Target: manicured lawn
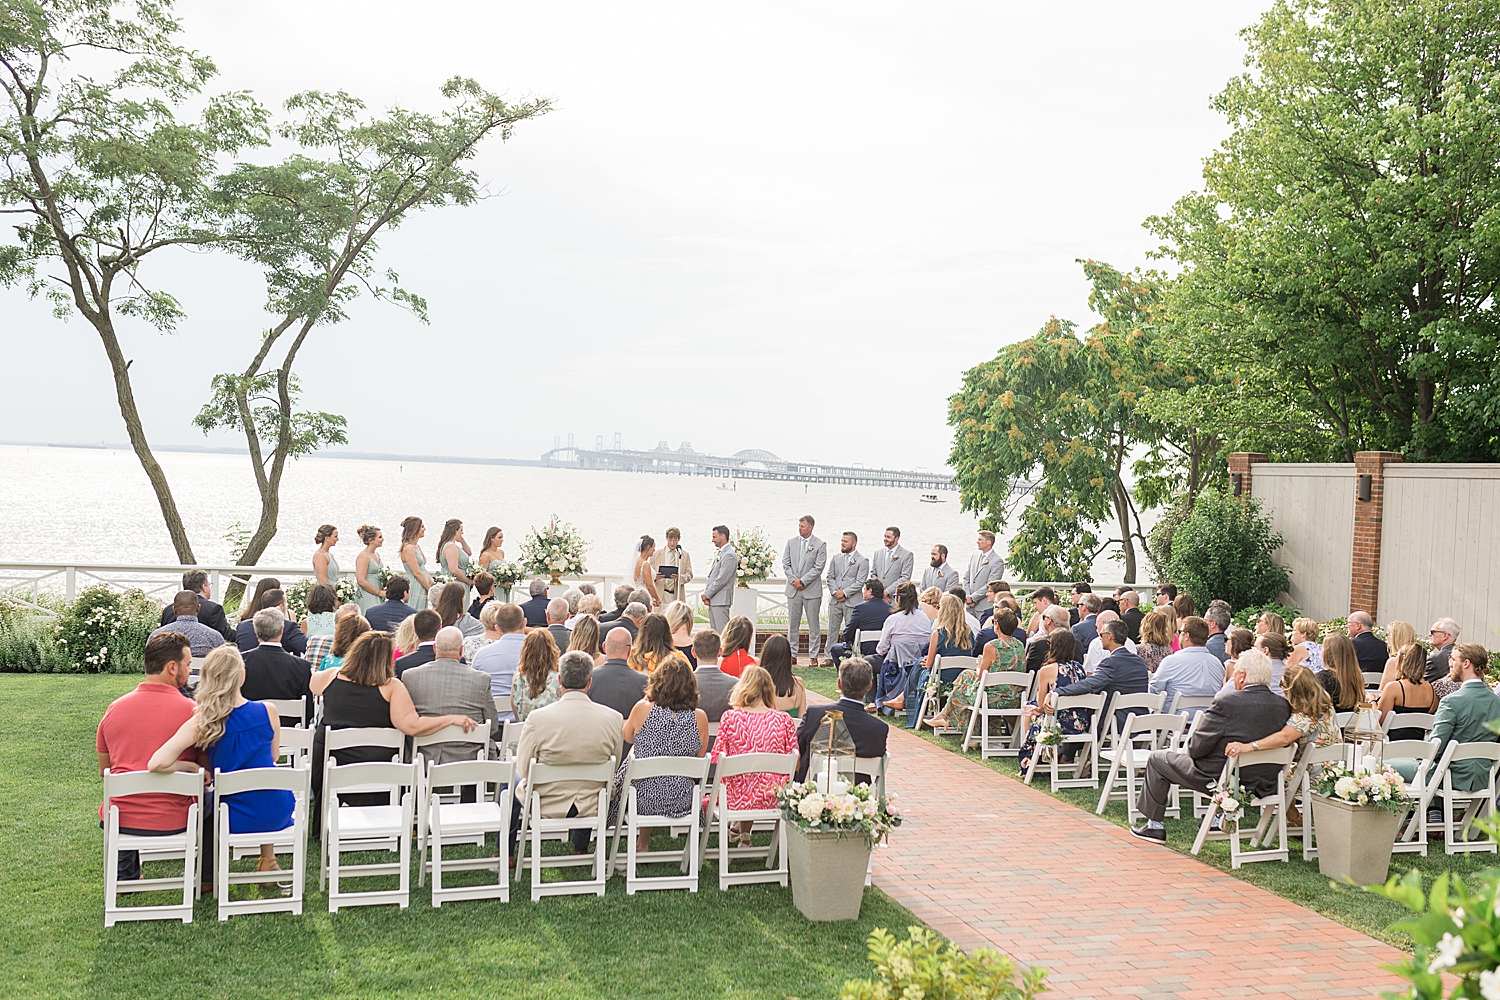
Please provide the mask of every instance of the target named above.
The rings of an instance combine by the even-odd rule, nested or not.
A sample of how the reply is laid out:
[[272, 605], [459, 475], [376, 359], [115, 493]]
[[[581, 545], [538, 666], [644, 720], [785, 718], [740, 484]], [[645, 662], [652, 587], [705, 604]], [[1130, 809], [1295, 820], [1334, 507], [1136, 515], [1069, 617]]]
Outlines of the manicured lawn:
[[700, 893], [652, 892], [626, 897], [622, 878], [613, 880], [605, 897], [550, 898], [533, 905], [526, 888], [518, 886], [510, 901], [453, 902], [435, 911], [413, 876], [411, 909], [361, 908], [330, 916], [312, 874], [303, 915], [248, 915], [218, 923], [211, 898], [200, 901], [193, 925], [153, 922], [102, 927], [102, 834], [96, 822], [100, 786], [93, 746], [96, 725], [109, 701], [135, 685], [134, 676], [0, 676], [0, 867], [6, 877], [0, 901], [0, 993], [8, 997], [162, 998], [167, 997], [388, 997], [561, 998], [636, 997], [835, 998], [844, 979], [871, 975], [864, 942], [872, 927], [904, 928], [919, 921], [876, 889], [867, 890], [861, 920], [845, 924], [810, 924], [793, 908], [788, 888], [749, 886], [719, 892], [715, 864], [705, 865]]
[[[1316, 859], [1305, 863], [1301, 857], [1301, 839], [1289, 838], [1292, 859], [1286, 864], [1272, 861], [1247, 864], [1237, 871], [1231, 869], [1228, 841], [1208, 841], [1198, 858], [1206, 863], [1363, 932], [1410, 951], [1410, 937], [1387, 928], [1411, 913], [1387, 899], [1355, 888], [1338, 885], [1319, 874]], [[1496, 867], [1500, 859], [1493, 853], [1445, 854], [1440, 840], [1433, 840], [1426, 858], [1413, 854], [1395, 854], [1391, 871], [1399, 874], [1416, 867], [1429, 880], [1445, 871], [1466, 875]], [[1199, 821], [1166, 819], [1168, 846], [1182, 853], [1190, 853]], [[830, 668], [798, 668], [809, 689], [836, 698], [836, 672]], [[1093, 813], [1098, 803], [1099, 791], [1086, 789], [1060, 789], [1055, 796]], [[1014, 757], [980, 760], [977, 749], [964, 756], [996, 771], [1020, 779], [1020, 769]], [[961, 737], [936, 735], [924, 727], [921, 738], [960, 754]], [[1102, 818], [1121, 826], [1128, 825], [1124, 801], [1110, 802]], [[1039, 771], [1031, 788], [1050, 795], [1046, 774]], [[886, 719], [899, 727], [905, 724], [900, 716]], [[1142, 850], [1156, 849], [1143, 843]]]

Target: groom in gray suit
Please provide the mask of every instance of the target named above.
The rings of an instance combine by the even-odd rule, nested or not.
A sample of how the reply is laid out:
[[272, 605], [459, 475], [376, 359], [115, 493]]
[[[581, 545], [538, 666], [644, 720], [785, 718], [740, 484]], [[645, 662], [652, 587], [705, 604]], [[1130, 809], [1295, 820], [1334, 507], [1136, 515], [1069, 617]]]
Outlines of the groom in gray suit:
[[901, 546], [899, 542], [901, 535], [900, 528], [892, 526], [886, 529], [884, 535], [884, 547], [875, 553], [872, 564], [872, 573], [874, 577], [880, 579], [885, 587], [888, 602], [894, 599], [895, 589], [898, 584], [911, 580], [914, 566], [914, 557], [912, 553]]
[[[854, 607], [860, 603], [865, 582], [869, 577], [869, 560], [857, 551], [857, 535], [853, 532], [843, 532], [840, 552], [829, 558], [826, 578], [829, 597], [828, 644], [830, 657], [833, 644], [841, 634], [851, 618]], [[824, 665], [833, 665], [832, 659], [827, 659]]]
[[721, 634], [730, 620], [738, 563], [737, 553], [729, 543], [729, 529], [725, 525], [715, 526], [712, 532], [713, 543], [716, 553], [712, 560], [705, 582], [702, 602], [708, 606], [710, 622], [712, 629]]
[[787, 582], [785, 589], [789, 617], [788, 636], [795, 662], [797, 656], [802, 615], [806, 609], [809, 625], [809, 655], [811, 663], [816, 664], [820, 655], [822, 640], [820, 615], [822, 600], [822, 575], [827, 562], [826, 543], [812, 534], [815, 521], [811, 515], [803, 515], [798, 521], [798, 535], [788, 540], [783, 553], [782, 566]]

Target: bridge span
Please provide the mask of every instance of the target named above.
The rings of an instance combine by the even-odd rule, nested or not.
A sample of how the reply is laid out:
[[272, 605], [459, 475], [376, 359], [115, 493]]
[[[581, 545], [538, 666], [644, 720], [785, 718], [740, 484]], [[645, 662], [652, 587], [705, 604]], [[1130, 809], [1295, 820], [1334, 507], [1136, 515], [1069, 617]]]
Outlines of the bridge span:
[[938, 491], [958, 489], [949, 474], [920, 470], [895, 470], [868, 468], [860, 465], [836, 465], [788, 461], [761, 449], [742, 450], [731, 456], [714, 456], [697, 452], [686, 442], [674, 451], [663, 441], [655, 450], [646, 451], [612, 448], [555, 447], [540, 456], [545, 466], [699, 476], [728, 479], [757, 479], [852, 485], [865, 485]]

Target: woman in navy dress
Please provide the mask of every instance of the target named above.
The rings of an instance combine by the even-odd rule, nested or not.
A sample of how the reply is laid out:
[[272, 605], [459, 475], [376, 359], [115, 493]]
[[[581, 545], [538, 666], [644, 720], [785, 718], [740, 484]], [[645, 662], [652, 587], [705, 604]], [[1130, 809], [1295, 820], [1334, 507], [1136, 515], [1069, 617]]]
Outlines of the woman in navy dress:
[[[695, 674], [685, 658], [675, 652], [662, 660], [648, 679], [642, 700], [637, 703], [624, 724], [623, 737], [633, 747], [631, 756], [642, 758], [661, 756], [703, 757], [709, 745], [708, 718], [703, 709], [697, 707], [699, 698]], [[639, 814], [683, 817], [694, 811], [693, 783], [691, 778], [665, 776], [639, 779], [635, 783]], [[616, 774], [614, 795], [624, 795], [624, 780], [629, 764], [628, 756]], [[638, 851], [648, 850], [651, 829], [639, 830]]]
[[[148, 765], [153, 772], [170, 772], [177, 768], [179, 755], [193, 746], [205, 750], [212, 769], [226, 772], [252, 768], [274, 767], [279, 751], [279, 716], [274, 706], [245, 700], [240, 690], [245, 676], [242, 657], [237, 649], [227, 645], [213, 649], [202, 665], [194, 713], [164, 746], [154, 753]], [[292, 826], [293, 792], [268, 788], [226, 796], [231, 833], [274, 833]], [[279, 870], [273, 844], [262, 844], [257, 871]]]

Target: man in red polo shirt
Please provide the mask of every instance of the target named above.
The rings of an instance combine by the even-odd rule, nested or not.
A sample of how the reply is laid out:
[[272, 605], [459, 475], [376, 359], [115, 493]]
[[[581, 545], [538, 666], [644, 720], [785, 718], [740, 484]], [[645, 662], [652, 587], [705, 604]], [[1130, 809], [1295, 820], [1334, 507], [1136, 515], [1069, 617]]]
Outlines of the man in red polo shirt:
[[[179, 632], [160, 632], [149, 638], [144, 655], [145, 680], [133, 691], [112, 702], [99, 725], [96, 740], [100, 771], [146, 771], [151, 754], [164, 745], [193, 713], [194, 703], [182, 690], [189, 681], [192, 654], [189, 639]], [[162, 794], [144, 794], [118, 798], [121, 833], [142, 836], [175, 834], [186, 830], [188, 809], [193, 800], [185, 796]], [[134, 851], [121, 851], [117, 871], [120, 881], [135, 880], [140, 877], [139, 855]], [[199, 751], [192, 747], [179, 760], [193, 768], [199, 764]], [[100, 806], [101, 821], [106, 818], [107, 802]]]

